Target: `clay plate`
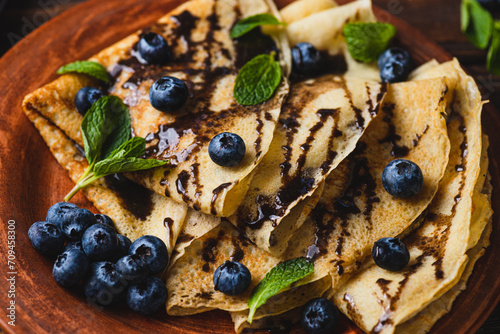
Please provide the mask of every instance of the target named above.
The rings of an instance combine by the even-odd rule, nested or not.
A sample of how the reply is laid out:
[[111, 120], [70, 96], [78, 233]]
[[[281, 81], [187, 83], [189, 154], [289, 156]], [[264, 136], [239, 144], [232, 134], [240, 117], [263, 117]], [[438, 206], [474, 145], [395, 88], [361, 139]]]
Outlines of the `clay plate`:
[[[87, 303], [81, 291], [67, 291], [57, 285], [51, 277], [52, 262], [39, 254], [32, 248], [27, 237], [27, 229], [35, 220], [43, 220], [49, 207], [60, 200], [73, 185], [68, 176], [52, 156], [38, 133], [22, 112], [21, 103], [25, 95], [56, 78], [57, 67], [72, 61], [85, 59], [140, 28], [146, 27], [163, 15], [183, 2], [182, 0], [91, 0], [78, 5], [40, 27], [21, 41], [0, 59], [0, 216], [2, 220], [0, 238], [1, 273], [0, 290], [4, 294], [0, 300], [0, 325], [7, 333], [144, 333], [153, 332], [174, 333], [233, 333], [233, 326], [228, 313], [217, 311], [186, 317], [169, 317], [164, 311], [152, 317], [142, 317], [122, 306], [105, 309], [95, 309]], [[474, 333], [486, 319], [500, 299], [500, 243], [499, 215], [495, 214], [491, 246], [477, 263], [466, 290], [457, 299], [451, 311], [434, 326], [432, 333]], [[407, 48], [419, 64], [434, 58], [441, 62], [451, 59], [449, 54], [404, 22], [375, 7], [378, 18], [396, 25], [398, 32], [398, 43]], [[483, 116], [484, 131], [490, 136], [490, 171], [494, 188], [500, 189], [499, 163], [500, 159], [500, 116], [492, 106], [486, 106]], [[5, 313], [10, 300], [6, 295], [9, 288], [5, 277], [10, 270], [7, 265], [8, 251], [7, 229], [9, 220], [15, 220], [15, 272], [16, 316], [15, 327], [8, 325]], [[344, 317], [340, 333], [362, 333]], [[97, 212], [80, 193], [74, 199], [74, 203]], [[500, 199], [496, 190], [493, 195], [493, 208], [500, 212]], [[285, 6], [291, 0], [277, 0], [279, 6]], [[297, 326], [291, 333], [304, 333]]]

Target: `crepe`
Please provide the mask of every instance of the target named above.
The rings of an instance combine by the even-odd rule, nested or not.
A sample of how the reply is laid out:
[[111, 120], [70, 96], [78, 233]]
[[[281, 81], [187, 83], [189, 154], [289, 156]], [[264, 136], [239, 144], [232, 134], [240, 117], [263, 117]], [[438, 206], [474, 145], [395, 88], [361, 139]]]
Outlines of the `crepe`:
[[[331, 279], [332, 291], [340, 288], [361, 265], [363, 260], [370, 254], [373, 242], [382, 237], [397, 235], [409, 227], [425, 210], [433, 198], [448, 162], [449, 142], [446, 132], [446, 123], [442, 113], [446, 111], [445, 97], [448, 93], [447, 87], [442, 78], [408, 82], [390, 85], [378, 116], [370, 124], [361, 138], [355, 151], [335, 169], [327, 178], [322, 196], [304, 224], [291, 239], [288, 249], [283, 254], [283, 259], [302, 257], [310, 258], [314, 263], [314, 273], [303, 280], [302, 284], [312, 283], [325, 278]], [[419, 165], [424, 175], [424, 187], [418, 195], [409, 199], [398, 199], [389, 195], [382, 186], [381, 177], [384, 167], [396, 157], [409, 159]], [[257, 310], [254, 319], [260, 319], [268, 316], [272, 307], [265, 305]], [[307, 284], [301, 288], [310, 299], [321, 296], [309, 294]], [[240, 320], [242, 328], [258, 326]], [[241, 312], [238, 319], [243, 318], [247, 315]], [[288, 310], [297, 305], [290, 303]], [[287, 300], [286, 291], [281, 298]]]
[[[450, 311], [453, 303], [460, 293], [465, 290], [467, 283], [476, 262], [484, 253], [490, 242], [489, 238], [492, 230], [491, 193], [492, 189], [487, 171], [488, 167], [488, 159], [486, 147], [488, 146], [487, 137], [483, 134], [483, 153], [481, 159], [481, 173], [475, 188], [473, 196], [473, 206], [470, 237], [474, 236], [474, 242], [469, 242], [469, 249], [467, 252], [468, 261], [460, 279], [458, 283], [445, 293], [441, 297], [430, 304], [411, 319], [396, 327], [395, 333], [415, 333], [413, 334], [427, 333], [442, 316]], [[477, 232], [481, 230], [482, 234]]]
[[[300, 16], [296, 16], [296, 19], [287, 25], [286, 30], [288, 40], [291, 46], [301, 42], [307, 42], [312, 44], [319, 50], [328, 50], [330, 55], [342, 54], [346, 48], [345, 40], [342, 33], [344, 25], [349, 22], [375, 22], [376, 19], [373, 13], [370, 0], [358, 0], [344, 5], [319, 11], [299, 19]], [[361, 75], [360, 78], [366, 78]]]
[[310, 15], [327, 9], [332, 8], [337, 6], [336, 2], [332, 0], [298, 0], [294, 1], [280, 10], [280, 14], [282, 21], [288, 24], [306, 17]]
[[[174, 260], [166, 274], [166, 283], [169, 294], [167, 302], [167, 312], [171, 315], [186, 315], [198, 313], [214, 309], [220, 309], [234, 312], [248, 309], [248, 297], [253, 287], [262, 279], [269, 270], [279, 263], [283, 259], [271, 256], [251, 242], [248, 238], [225, 219], [195, 212], [190, 210], [178, 243], [174, 251]], [[237, 296], [227, 296], [215, 290], [212, 279], [216, 268], [229, 259], [242, 263], [250, 270], [252, 277], [252, 283], [244, 294]], [[293, 210], [308, 211], [315, 206], [323, 190], [322, 184], [302, 205], [310, 207], [306, 210], [299, 205]], [[303, 294], [302, 290], [296, 290], [295, 300], [287, 300], [287, 302], [297, 305], [305, 303], [310, 297]], [[289, 309], [282, 299], [277, 298], [269, 302], [273, 309]], [[327, 280], [316, 286], [322, 293], [328, 289], [329, 285]], [[186, 237], [186, 242], [181, 241]]]
[[[468, 258], [466, 253], [469, 247], [472, 218], [478, 219], [480, 226], [484, 227], [492, 214], [487, 205], [479, 206], [478, 218], [472, 215], [473, 194], [480, 174], [481, 142], [481, 127], [480, 120], [482, 104], [479, 92], [472, 78], [465, 74], [456, 60], [435, 67], [429, 67], [428, 71], [413, 78], [441, 76], [448, 78], [457, 78], [448, 114], [448, 133], [451, 143], [450, 160], [438, 192], [429, 207], [422, 226], [403, 239], [408, 248], [411, 256], [410, 264], [400, 272], [389, 272], [372, 264], [340, 289], [334, 296], [335, 303], [363, 330], [384, 333], [393, 333], [396, 326], [409, 319], [454, 286], [459, 280], [466, 266]], [[483, 228], [473, 228], [472, 232], [479, 234], [472, 237], [475, 241], [471, 245], [478, 241]]]
[[303, 220], [288, 214], [294, 206], [314, 192], [330, 173], [355, 147], [357, 142], [373, 118], [377, 115], [385, 93], [386, 86], [357, 79], [345, 79], [340, 76], [326, 75], [292, 84], [290, 93], [283, 107], [269, 151], [257, 168], [249, 190], [234, 215], [227, 218], [260, 248], [275, 256], [280, 256], [285, 250], [291, 236], [302, 224], [307, 214], [303, 214]]
[[[146, 157], [169, 160], [170, 164], [165, 167], [127, 175], [134, 180], [162, 195], [205, 213], [221, 216], [227, 216], [233, 213], [247, 190], [253, 171], [268, 150], [283, 100], [288, 90], [287, 75], [290, 68], [290, 53], [283, 33], [277, 33], [271, 37], [262, 34], [257, 30], [235, 41], [229, 37], [230, 29], [237, 20], [253, 14], [269, 12], [279, 15], [271, 2], [260, 0], [192, 0], [181, 5], [152, 26], [126, 38], [91, 58], [105, 66], [115, 79], [114, 84], [109, 88], [109, 92], [120, 97], [130, 109], [133, 135], [145, 137], [148, 143]], [[79, 128], [82, 118], [76, 111], [73, 100], [78, 89], [90, 83], [77, 79], [75, 74], [67, 74], [27, 96], [25, 103], [51, 121], [81, 146], [81, 136]], [[281, 83], [271, 99], [256, 106], [240, 106], [232, 96], [234, 81], [240, 67], [255, 55], [277, 51], [283, 71]], [[153, 108], [149, 101], [149, 88], [156, 79], [167, 75], [175, 76], [185, 81], [189, 87], [190, 97], [185, 106], [175, 113], [164, 113]], [[238, 166], [230, 168], [216, 165], [208, 156], [208, 145], [212, 137], [223, 131], [234, 132], [243, 138], [247, 148], [244, 159]], [[174, 60], [163, 66], [142, 64], [137, 57], [136, 44], [142, 35], [151, 31], [164, 35], [173, 50]]]
[[[143, 235], [155, 235], [164, 241], [170, 254], [172, 254], [173, 249], [184, 222], [187, 210], [186, 206], [159, 195], [132, 182], [118, 175], [112, 175], [105, 178], [100, 179], [83, 189], [83, 193], [94, 205], [100, 212], [111, 217], [118, 232], [125, 235], [133, 241]], [[25, 113], [38, 130], [54, 156], [62, 167], [68, 172], [71, 179], [76, 182], [84, 172], [88, 166], [81, 147], [50, 121], [37, 112], [28, 102], [25, 106]], [[73, 77], [77, 86], [88, 80], [84, 76], [77, 75]], [[69, 90], [72, 94], [74, 86], [70, 85]]]

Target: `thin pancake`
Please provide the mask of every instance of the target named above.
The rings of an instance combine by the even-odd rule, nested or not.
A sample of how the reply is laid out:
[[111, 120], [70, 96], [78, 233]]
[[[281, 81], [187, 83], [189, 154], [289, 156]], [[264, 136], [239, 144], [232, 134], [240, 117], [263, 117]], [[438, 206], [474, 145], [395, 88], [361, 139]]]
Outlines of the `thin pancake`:
[[[290, 62], [289, 51], [283, 34], [271, 37], [261, 34], [258, 29], [235, 42], [228, 36], [232, 25], [242, 17], [258, 13], [275, 11], [273, 3], [262, 0], [193, 0], [183, 4], [152, 26], [128, 37], [91, 58], [105, 66], [116, 80], [109, 90], [113, 94], [121, 97], [130, 108], [133, 133], [137, 136], [146, 137], [148, 144], [146, 158], [170, 159], [171, 165], [166, 167], [130, 175], [134, 180], [162, 195], [206, 213], [225, 216], [233, 213], [246, 192], [254, 169], [268, 150], [283, 99], [288, 90], [287, 79], [283, 77], [280, 85], [271, 99], [257, 106], [242, 106], [236, 103], [232, 95], [235, 77], [240, 67], [255, 55], [277, 50], [285, 75], [289, 72]], [[77, 90], [86, 85], [96, 85], [88, 81], [75, 79], [76, 75], [68, 74], [43, 87], [27, 97], [24, 101], [56, 125], [78, 144], [82, 144], [79, 128], [82, 118], [76, 110], [73, 101]], [[186, 81], [190, 91], [190, 98], [182, 109], [174, 113], [163, 113], [153, 108], [149, 101], [149, 88], [156, 79], [167, 75], [174, 76]], [[208, 144], [213, 136], [224, 131], [238, 133], [245, 141], [247, 149], [244, 159], [237, 167], [230, 168], [218, 166], [208, 156]], [[148, 32], [155, 32], [164, 36], [173, 49], [174, 59], [164, 66], [143, 64], [137, 57], [136, 46], [140, 36]]]
[[297, 21], [310, 15], [327, 9], [332, 8], [337, 6], [336, 2], [332, 0], [298, 0], [291, 3], [280, 10], [280, 14], [283, 22], [289, 24], [293, 22]]
[[228, 219], [262, 249], [275, 256], [280, 256], [285, 250], [292, 235], [302, 224], [304, 220], [290, 217], [289, 213], [293, 207], [306, 197], [313, 193], [317, 187], [330, 173], [355, 147], [357, 142], [371, 121], [377, 114], [382, 100], [385, 94], [385, 86], [356, 79], [345, 79], [339, 76], [328, 75], [294, 84], [283, 107], [270, 149], [258, 167], [247, 194], [238, 208], [237, 213]]
[[[174, 252], [175, 261], [168, 270], [166, 278], [166, 283], [169, 293], [167, 304], [167, 312], [171, 315], [185, 315], [198, 313], [213, 309], [221, 309], [234, 312], [248, 309], [248, 298], [252, 289], [265, 275], [270, 269], [283, 260], [282, 258], [273, 257], [255, 245], [225, 219], [189, 211], [183, 231]], [[215, 269], [230, 258], [247, 266], [252, 276], [252, 282], [246, 293], [238, 296], [227, 296], [215, 290], [212, 279]], [[278, 296], [265, 305], [271, 305], [270, 309], [279, 314], [290, 308], [287, 303], [300, 305], [307, 301], [302, 290], [294, 289], [289, 300]], [[313, 195], [294, 208], [290, 214], [293, 216], [308, 212], [315, 206], [323, 189], [321, 184]], [[315, 287], [323, 292], [329, 287], [329, 282], [325, 281]], [[181, 242], [185, 235], [189, 235], [185, 243]], [[216, 226], [206, 233], [209, 226]]]
[[[110, 176], [93, 183], [84, 189], [83, 193], [94, 205], [100, 212], [109, 216], [113, 219], [118, 232], [134, 240], [143, 235], [155, 235], [166, 243], [170, 255], [171, 254], [182, 227], [187, 210], [186, 206], [154, 193], [122, 177], [116, 176]], [[51, 122], [38, 113], [27, 104], [25, 110], [26, 114], [36, 127], [47, 144], [52, 153], [62, 167], [68, 172], [71, 179], [76, 182], [88, 166], [80, 147]]]
[[[289, 24], [286, 29], [288, 39], [291, 46], [301, 42], [307, 42], [313, 44], [318, 50], [327, 50], [331, 55], [341, 54], [345, 49], [345, 40], [342, 33], [345, 23], [350, 22], [375, 22], [376, 20], [371, 7], [371, 0], [358, 0], [341, 6], [335, 7], [318, 12], [296, 21]], [[363, 75], [359, 78], [365, 78]]]
[[451, 143], [450, 159], [438, 192], [432, 202], [422, 226], [403, 240], [410, 250], [411, 258], [409, 266], [400, 272], [390, 272], [372, 265], [340, 289], [335, 296], [335, 302], [362, 330], [386, 333], [392, 333], [397, 325], [406, 321], [443, 294], [457, 283], [467, 263], [467, 255], [470, 233], [473, 192], [479, 176], [481, 151], [481, 129], [480, 118], [482, 105], [479, 92], [472, 78], [466, 75], [455, 60], [435, 68], [431, 68], [425, 77], [442, 76], [443, 70], [450, 71], [445, 77], [450, 78], [458, 77], [450, 106], [451, 111], [448, 120], [448, 133]]
[[445, 314], [450, 311], [453, 303], [456, 298], [466, 287], [467, 282], [476, 262], [485, 253], [485, 248], [489, 246], [490, 242], [489, 238], [492, 230], [491, 192], [492, 188], [489, 178], [488, 169], [488, 157], [487, 153], [488, 141], [487, 136], [483, 134], [483, 146], [481, 160], [481, 173], [476, 185], [472, 199], [473, 203], [473, 207], [470, 230], [469, 249], [467, 252], [468, 261], [464, 271], [458, 283], [438, 299], [434, 301], [412, 318], [404, 323], [396, 327], [395, 333], [407, 333], [422, 334], [428, 332], [437, 321]]
[[[291, 239], [288, 249], [284, 254], [285, 258], [307, 257], [314, 261], [314, 274], [304, 279], [302, 283], [314, 282], [331, 276], [333, 290], [340, 288], [354, 271], [358, 269], [365, 257], [369, 255], [374, 241], [382, 237], [397, 235], [406, 229], [428, 206], [437, 190], [448, 161], [449, 151], [449, 142], [446, 132], [446, 123], [442, 113], [446, 111], [445, 98], [448, 90], [442, 78], [415, 82], [408, 82], [390, 85], [378, 116], [371, 123], [360, 140], [355, 151], [345, 160], [327, 177], [322, 197], [304, 224]], [[381, 185], [381, 176], [384, 168], [392, 159], [403, 156], [421, 166], [424, 176], [424, 187], [416, 197], [409, 199], [397, 199], [389, 195]], [[272, 308], [266, 304], [257, 310], [254, 319], [260, 319], [272, 313]], [[239, 319], [241, 326], [254, 328], [258, 325], [244, 323], [241, 313]], [[303, 292], [311, 298], [320, 297], [309, 293], [305, 284]], [[298, 304], [289, 304], [290, 309]], [[281, 297], [286, 300], [286, 293]]]

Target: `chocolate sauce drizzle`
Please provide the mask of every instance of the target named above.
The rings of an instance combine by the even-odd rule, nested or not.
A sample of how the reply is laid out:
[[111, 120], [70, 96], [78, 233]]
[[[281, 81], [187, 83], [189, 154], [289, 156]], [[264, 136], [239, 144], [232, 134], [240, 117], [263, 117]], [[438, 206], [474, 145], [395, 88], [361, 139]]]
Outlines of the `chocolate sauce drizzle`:
[[[332, 148], [334, 138], [343, 134], [336, 128], [339, 114], [339, 109], [319, 109], [316, 113], [319, 119], [309, 130], [308, 135], [304, 143], [299, 146], [301, 151], [296, 163], [295, 173], [291, 173], [292, 143], [300, 125], [301, 113], [307, 102], [301, 98], [305, 96], [309, 99], [314, 99], [319, 93], [312, 82], [303, 82], [297, 84], [292, 94], [285, 103], [283, 109], [288, 111], [279, 118], [279, 125], [285, 136], [285, 143], [282, 147], [283, 153], [283, 160], [280, 164], [281, 187], [274, 196], [266, 196], [260, 194], [256, 196], [257, 212], [246, 212], [241, 206], [238, 212], [238, 226], [242, 231], [246, 228], [255, 229], [260, 229], [265, 221], [272, 221], [273, 228], [277, 226], [277, 221], [285, 215], [290, 204], [311, 191], [317, 186], [317, 182], [311, 175], [311, 171], [304, 168], [309, 151], [318, 131], [322, 129], [328, 119], [332, 118], [335, 124], [329, 139], [327, 158], [321, 167], [323, 174], [327, 173], [333, 160], [337, 154]], [[333, 78], [330, 74], [316, 79], [315, 83], [324, 83], [333, 82]]]
[[383, 120], [388, 126], [387, 134], [383, 139], [379, 140], [379, 143], [391, 143], [392, 147], [391, 155], [397, 158], [401, 158], [407, 156], [409, 152], [409, 147], [402, 145], [398, 145], [398, 143], [401, 139], [401, 136], [397, 134], [394, 124], [392, 122], [394, 115], [393, 111], [396, 105], [392, 103], [385, 103], [382, 107], [384, 114]]
[[104, 178], [107, 187], [115, 192], [116, 195], [118, 196], [123, 207], [138, 219], [144, 221], [151, 214], [153, 207], [152, 196], [153, 192], [131, 181], [119, 174], [112, 174], [114, 175], [109, 175]]

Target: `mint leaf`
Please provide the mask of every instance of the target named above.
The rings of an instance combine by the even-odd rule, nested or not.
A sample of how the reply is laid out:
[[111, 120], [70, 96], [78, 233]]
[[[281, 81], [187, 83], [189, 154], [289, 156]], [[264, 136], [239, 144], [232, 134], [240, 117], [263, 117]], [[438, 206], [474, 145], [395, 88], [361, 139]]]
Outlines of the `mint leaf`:
[[94, 170], [94, 174], [96, 177], [100, 177], [112, 174], [127, 172], [131, 172], [141, 170], [148, 169], [160, 166], [167, 164], [167, 161], [164, 161], [152, 159], [143, 159], [135, 157], [131, 157], [127, 158], [123, 158], [105, 159], [95, 164]]
[[114, 96], [104, 96], [94, 103], [83, 119], [81, 124], [82, 138], [84, 143], [85, 153], [88, 162], [90, 166], [102, 157], [106, 157], [126, 141], [130, 136], [130, 118], [128, 113], [128, 109], [118, 97]]
[[356, 23], [346, 23], [343, 30], [349, 52], [353, 59], [363, 62], [370, 62], [377, 61], [379, 56], [387, 49], [391, 40], [396, 34], [396, 28], [392, 25], [388, 23], [382, 23], [378, 22], [374, 23], [363, 23], [360, 22]]
[[265, 12], [264, 14], [258, 14], [239, 20], [236, 24], [232, 29], [230, 33], [230, 38], [236, 38], [240, 37], [245, 34], [257, 27], [263, 25], [286, 25], [286, 23], [280, 21], [274, 16]]
[[274, 58], [274, 52], [271, 52], [270, 56], [265, 54], [256, 56], [244, 65], [240, 70], [236, 79], [233, 91], [233, 95], [237, 102], [243, 105], [256, 105], [265, 101], [271, 97], [281, 81], [281, 68], [278, 62]]
[[477, 47], [484, 50], [487, 47], [491, 37], [493, 28], [493, 19], [490, 13], [485, 9], [475, 0], [462, 0], [461, 9], [461, 28], [469, 40]]
[[266, 302], [270, 298], [284, 291], [288, 290], [291, 284], [313, 273], [314, 271], [314, 265], [305, 258], [297, 258], [280, 263], [269, 271], [261, 282], [253, 289], [248, 302], [249, 311], [248, 322], [251, 323], [256, 310]]
[[108, 114], [106, 117], [106, 121], [104, 133], [110, 131], [102, 147], [101, 158], [107, 158], [111, 153], [117, 149], [131, 137], [131, 122], [128, 107], [123, 103], [121, 99], [115, 96], [109, 96], [107, 105], [106, 106]]
[[490, 72], [497, 75], [500, 75], [500, 21], [495, 21], [492, 34], [491, 44], [488, 52], [487, 59], [487, 67]]
[[146, 142], [144, 138], [140, 137], [134, 137], [124, 143], [109, 155], [106, 159], [115, 159], [135, 157], [139, 157], [144, 155]]
[[63, 66], [58, 69], [57, 74], [64, 74], [72, 72], [87, 74], [107, 83], [110, 83], [111, 81], [110, 77], [105, 68], [100, 64], [96, 62], [90, 61], [76, 61]]

